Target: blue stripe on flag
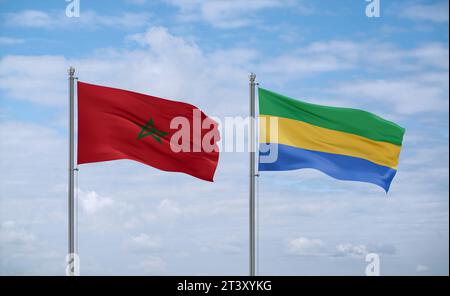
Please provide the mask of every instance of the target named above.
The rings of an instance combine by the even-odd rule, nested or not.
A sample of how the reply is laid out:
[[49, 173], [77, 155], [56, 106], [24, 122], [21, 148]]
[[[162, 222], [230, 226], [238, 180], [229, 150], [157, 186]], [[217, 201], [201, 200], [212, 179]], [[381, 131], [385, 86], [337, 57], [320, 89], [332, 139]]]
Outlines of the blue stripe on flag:
[[[322, 152], [303, 149], [281, 144], [270, 144], [272, 152], [278, 150], [278, 156], [275, 162], [271, 163], [262, 163], [261, 159], [269, 154], [270, 151], [266, 153], [260, 152], [259, 171], [279, 171], [292, 170], [306, 168], [310, 168], [319, 170], [328, 175], [337, 179], [344, 180], [366, 182], [375, 184], [381, 187], [387, 192], [396, 173], [396, 170], [388, 167], [379, 165], [364, 159], [350, 156]], [[268, 144], [260, 144], [266, 147]]]

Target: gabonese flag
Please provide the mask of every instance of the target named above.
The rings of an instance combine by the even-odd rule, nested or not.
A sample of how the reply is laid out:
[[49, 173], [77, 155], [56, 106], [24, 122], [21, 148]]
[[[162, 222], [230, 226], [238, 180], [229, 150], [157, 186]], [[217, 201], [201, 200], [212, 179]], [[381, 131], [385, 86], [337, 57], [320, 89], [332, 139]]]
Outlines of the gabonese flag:
[[216, 143], [220, 138], [218, 124], [194, 106], [186, 103], [178, 102], [124, 90], [78, 82], [78, 164], [123, 159], [128, 159], [137, 161], [165, 171], [182, 172], [207, 181], [213, 181], [214, 174], [217, 166], [219, 155], [218, 147]]

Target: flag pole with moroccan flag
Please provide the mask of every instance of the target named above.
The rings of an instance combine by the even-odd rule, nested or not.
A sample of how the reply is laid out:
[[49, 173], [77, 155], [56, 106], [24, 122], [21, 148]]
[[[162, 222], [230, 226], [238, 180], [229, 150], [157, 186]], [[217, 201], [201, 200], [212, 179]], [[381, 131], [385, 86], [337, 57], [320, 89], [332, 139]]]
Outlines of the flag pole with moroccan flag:
[[[199, 109], [191, 104], [156, 97], [126, 90], [86, 83], [77, 80], [77, 113], [78, 117], [77, 140], [77, 165], [99, 162], [126, 159], [139, 162], [167, 172], [181, 172], [195, 177], [202, 180], [213, 182], [219, 158], [219, 148], [217, 143], [220, 139], [218, 124]], [[74, 145], [74, 76], [75, 69], [71, 67], [69, 73], [70, 118], [69, 165], [69, 254], [75, 254], [75, 223], [74, 174], [75, 170]], [[74, 276], [74, 271], [68, 273]]]
[[181, 172], [212, 183], [218, 161], [219, 155], [218, 147], [216, 143], [220, 138], [217, 123], [193, 105], [187, 103], [170, 100], [125, 90], [86, 83], [78, 81], [77, 85], [78, 97], [78, 133], [77, 164], [82, 164], [123, 159], [133, 160], [164, 171], [175, 172]]
[[77, 78], [74, 76], [75, 72], [75, 67], [69, 67], [68, 72], [69, 76], [68, 81], [69, 79], [69, 162], [68, 167], [69, 171], [68, 186], [68, 254], [66, 258], [67, 267], [66, 268], [66, 275], [71, 276], [77, 275], [79, 271], [79, 264], [75, 241], [75, 172], [77, 169], [75, 168], [74, 143], [75, 142], [74, 137], [75, 133], [74, 128], [74, 112], [75, 106], [74, 91], [74, 82]]

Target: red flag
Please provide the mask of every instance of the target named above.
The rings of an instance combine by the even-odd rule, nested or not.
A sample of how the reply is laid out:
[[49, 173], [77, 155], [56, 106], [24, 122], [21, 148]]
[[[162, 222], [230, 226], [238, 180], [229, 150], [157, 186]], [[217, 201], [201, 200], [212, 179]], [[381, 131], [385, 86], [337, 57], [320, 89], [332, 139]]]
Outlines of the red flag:
[[168, 100], [124, 90], [78, 82], [78, 164], [123, 159], [128, 159], [137, 161], [165, 171], [182, 172], [207, 181], [213, 181], [214, 174], [217, 166], [219, 155], [217, 143], [220, 137], [218, 129], [218, 124], [194, 106], [190, 104]]

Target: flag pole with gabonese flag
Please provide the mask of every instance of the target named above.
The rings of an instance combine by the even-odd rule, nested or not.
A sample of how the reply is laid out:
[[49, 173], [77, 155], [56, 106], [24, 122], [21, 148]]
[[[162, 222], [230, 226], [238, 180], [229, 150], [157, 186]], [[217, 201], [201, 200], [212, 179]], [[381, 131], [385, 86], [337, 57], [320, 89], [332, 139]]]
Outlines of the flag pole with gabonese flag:
[[260, 172], [267, 171], [284, 171], [308, 168], [318, 170], [336, 179], [371, 183], [379, 186], [388, 192], [397, 170], [405, 129], [393, 122], [384, 119], [372, 113], [358, 109], [334, 107], [313, 104], [300, 101], [262, 88], [258, 88], [259, 116], [259, 134], [258, 173], [255, 173], [254, 144], [257, 140], [254, 126], [256, 101], [255, 94], [255, 81], [256, 75], [252, 73], [250, 77], [250, 215], [250, 255], [250, 275], [255, 275], [255, 223], [255, 177], [260, 176]]

